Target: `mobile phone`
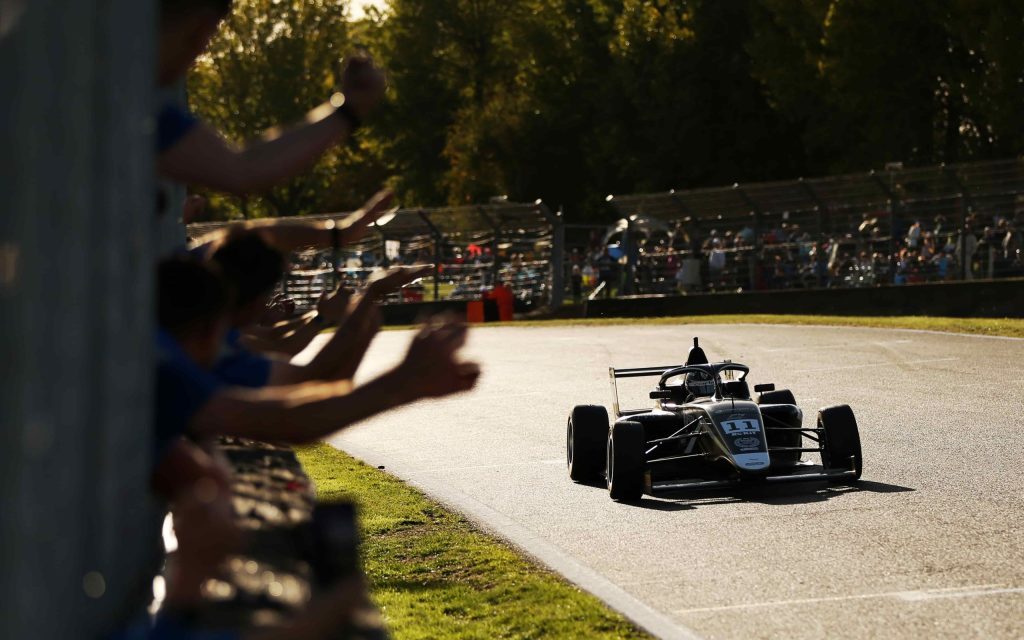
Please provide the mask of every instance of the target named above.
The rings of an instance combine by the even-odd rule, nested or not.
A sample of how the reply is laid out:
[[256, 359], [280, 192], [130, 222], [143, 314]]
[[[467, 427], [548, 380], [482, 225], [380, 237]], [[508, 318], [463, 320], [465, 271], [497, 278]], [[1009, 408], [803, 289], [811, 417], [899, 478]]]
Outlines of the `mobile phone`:
[[311, 536], [311, 561], [316, 580], [322, 585], [329, 585], [356, 574], [359, 570], [359, 538], [355, 505], [347, 502], [316, 505], [314, 509], [310, 528]]

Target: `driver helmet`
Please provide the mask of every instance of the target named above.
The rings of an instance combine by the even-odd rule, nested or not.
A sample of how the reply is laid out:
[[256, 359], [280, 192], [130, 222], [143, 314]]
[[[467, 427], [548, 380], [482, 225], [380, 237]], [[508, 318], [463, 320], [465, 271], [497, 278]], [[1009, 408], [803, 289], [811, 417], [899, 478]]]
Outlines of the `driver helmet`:
[[703, 397], [713, 395], [715, 391], [715, 385], [712, 377], [706, 373], [691, 372], [687, 374], [685, 385], [686, 389], [695, 397]]

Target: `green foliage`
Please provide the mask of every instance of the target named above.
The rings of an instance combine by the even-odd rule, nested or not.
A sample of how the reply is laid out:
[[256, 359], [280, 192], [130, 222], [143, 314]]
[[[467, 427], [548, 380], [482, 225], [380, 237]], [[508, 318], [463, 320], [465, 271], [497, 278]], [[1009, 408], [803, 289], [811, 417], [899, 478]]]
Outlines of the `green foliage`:
[[888, 161], [922, 164], [1005, 157], [1024, 147], [1024, 125], [1019, 115], [1024, 102], [1024, 6], [1018, 0], [929, 0], [921, 3], [866, 0], [392, 0], [384, 12], [357, 23], [346, 22], [345, 2], [242, 0], [189, 82], [193, 106], [234, 140], [244, 140], [271, 125], [295, 119], [330, 93], [341, 54], [356, 46], [368, 48], [390, 73], [390, 100], [355, 147], [330, 153], [312, 174], [249, 204], [250, 213], [292, 213], [353, 206], [385, 180], [396, 187], [405, 204], [473, 203], [503, 193], [518, 201], [542, 198], [553, 207], [565, 206], [571, 219], [605, 216], [604, 194], [705, 186], [878, 168]]
[[1024, 140], [1020, 119], [1012, 116], [1024, 102], [1024, 57], [1016, 43], [1024, 34], [1024, 6], [1012, 0], [933, 0], [913, 3], [878, 0], [759, 0], [754, 33], [748, 47], [756, 61], [754, 74], [764, 85], [775, 109], [801, 128], [812, 173], [874, 169], [889, 161], [923, 164], [1004, 157], [1018, 153]]
[[507, 545], [477, 530], [468, 521], [435, 503], [397, 479], [357, 461], [325, 443], [296, 450], [302, 465], [315, 484], [319, 500], [328, 502], [345, 498], [357, 501], [363, 538], [362, 552], [365, 569], [374, 599], [384, 614], [391, 632], [396, 639], [499, 638], [563, 638], [614, 639], [650, 638], [596, 599], [528, 560]]

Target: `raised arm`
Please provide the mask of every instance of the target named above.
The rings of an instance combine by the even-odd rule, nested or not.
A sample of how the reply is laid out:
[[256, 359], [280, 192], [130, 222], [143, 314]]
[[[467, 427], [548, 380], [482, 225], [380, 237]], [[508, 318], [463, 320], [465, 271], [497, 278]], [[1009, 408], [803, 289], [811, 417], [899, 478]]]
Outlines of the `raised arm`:
[[274, 362], [270, 380], [270, 385], [287, 385], [313, 380], [329, 380], [346, 379], [355, 372], [379, 326], [376, 307], [376, 300], [431, 272], [431, 265], [414, 268], [398, 267], [391, 269], [384, 275], [371, 281], [362, 295], [354, 305], [342, 324], [323, 348], [304, 367], [282, 362]]
[[242, 340], [243, 346], [251, 351], [282, 354], [290, 356], [295, 356], [307, 347], [312, 340], [322, 331], [328, 328], [337, 326], [347, 316], [351, 293], [348, 289], [340, 287], [330, 294], [323, 295], [318, 302], [316, 310], [286, 321], [280, 322], [271, 327], [252, 326], [244, 328]]
[[284, 253], [289, 253], [303, 248], [326, 249], [335, 246], [342, 246], [356, 242], [364, 236], [369, 226], [392, 211], [393, 194], [387, 189], [377, 193], [360, 208], [339, 221], [304, 221], [300, 219], [284, 221], [276, 220], [269, 221], [259, 220], [237, 223], [199, 237], [193, 243], [193, 250], [205, 255], [212, 254], [229, 233], [240, 229], [256, 231], [266, 243]]
[[272, 442], [306, 443], [316, 441], [355, 423], [391, 408], [429, 397], [439, 397], [467, 390], [474, 386], [481, 370], [475, 363], [460, 361], [455, 355], [466, 339], [466, 326], [457, 323], [434, 321], [422, 329], [414, 339], [404, 360], [397, 367], [356, 389], [347, 381], [302, 384], [289, 387], [270, 387], [259, 390], [234, 389], [216, 394], [193, 418], [189, 426], [197, 436], [231, 435]]
[[219, 133], [207, 125], [198, 124], [175, 145], [161, 154], [158, 160], [158, 169], [164, 176], [183, 183], [199, 185], [240, 195], [262, 192], [297, 175], [308, 168], [328, 149], [350, 136], [359, 123], [379, 102], [383, 95], [385, 86], [383, 75], [367, 58], [356, 58], [347, 63], [342, 83], [343, 93], [309, 112], [303, 122], [284, 130], [271, 130], [259, 141], [240, 148], [229, 145]]
[[173, 147], [161, 154], [158, 160], [158, 170], [164, 176], [178, 182], [205, 187], [238, 195], [259, 193], [293, 177], [308, 168], [327, 150], [351, 134], [354, 127], [326, 103], [308, 113], [305, 121], [284, 131], [270, 131], [259, 141], [240, 148], [229, 144], [218, 132], [208, 125], [199, 123]]

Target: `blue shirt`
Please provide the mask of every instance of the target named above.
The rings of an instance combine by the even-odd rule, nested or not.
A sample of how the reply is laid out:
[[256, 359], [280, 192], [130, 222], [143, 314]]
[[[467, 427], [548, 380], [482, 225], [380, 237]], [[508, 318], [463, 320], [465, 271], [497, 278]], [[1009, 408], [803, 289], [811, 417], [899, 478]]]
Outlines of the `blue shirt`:
[[224, 386], [218, 378], [202, 368], [188, 356], [173, 337], [163, 330], [158, 330], [157, 339], [158, 361], [156, 383], [155, 447], [157, 459], [165, 452], [168, 445], [178, 438], [187, 434], [191, 420], [216, 392]]
[[162, 105], [157, 115], [157, 153], [162, 153], [172, 148], [198, 124], [198, 119], [191, 113], [175, 104], [169, 102]]
[[107, 636], [105, 640], [238, 640], [241, 636], [235, 631], [208, 631], [196, 629], [189, 624], [168, 613], [160, 613], [154, 622], [147, 619], [143, 619], [124, 629]]
[[273, 361], [262, 355], [248, 350], [241, 343], [241, 333], [236, 329], [232, 329], [226, 336], [223, 352], [213, 369], [213, 374], [223, 383], [228, 385], [255, 388], [265, 387], [269, 383]]

